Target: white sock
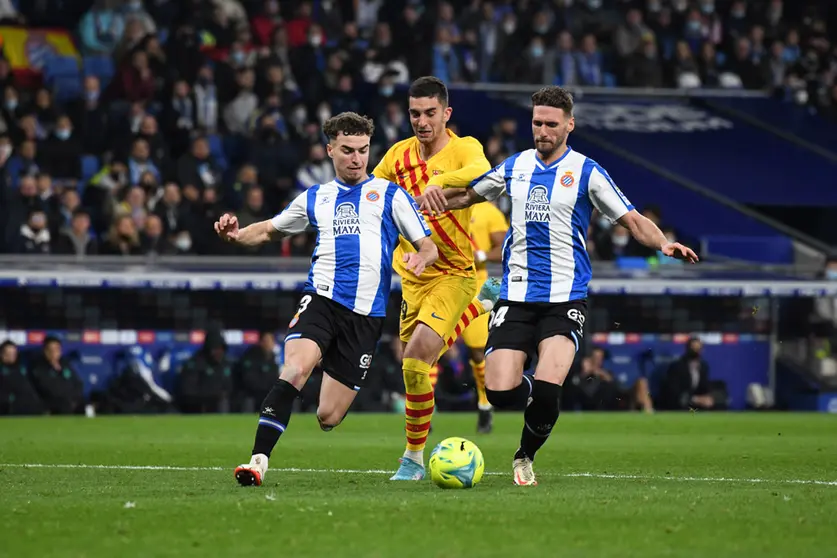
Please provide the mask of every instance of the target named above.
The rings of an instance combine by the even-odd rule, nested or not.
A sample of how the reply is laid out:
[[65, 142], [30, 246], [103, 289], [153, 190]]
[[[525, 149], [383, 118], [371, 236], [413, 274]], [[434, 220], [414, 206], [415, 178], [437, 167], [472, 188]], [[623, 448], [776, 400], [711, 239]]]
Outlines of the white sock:
[[424, 466], [424, 450], [405, 450], [403, 457], [407, 458], [423, 466]]

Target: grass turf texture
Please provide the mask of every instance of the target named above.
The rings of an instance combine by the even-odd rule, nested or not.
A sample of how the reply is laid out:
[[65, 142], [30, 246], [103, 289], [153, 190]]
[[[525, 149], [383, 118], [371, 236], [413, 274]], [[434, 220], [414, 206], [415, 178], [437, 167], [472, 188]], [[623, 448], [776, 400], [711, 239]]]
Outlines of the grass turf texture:
[[[0, 427], [0, 556], [264, 556], [465, 557], [512, 556], [635, 557], [680, 556], [832, 556], [837, 543], [837, 419], [828, 415], [686, 413], [681, 415], [565, 414], [535, 463], [540, 487], [516, 487], [511, 484], [510, 462], [518, 441], [521, 418], [519, 414], [498, 415], [493, 435], [474, 435], [475, 414], [441, 414], [435, 419], [431, 445], [450, 435], [468, 436], [484, 451], [487, 476], [472, 490], [443, 491], [427, 481], [394, 483], [382, 472], [322, 472], [326, 469], [394, 471], [403, 447], [403, 419], [395, 415], [352, 415], [333, 433], [321, 433], [312, 415], [295, 416], [273, 456], [264, 487], [238, 488], [232, 476], [233, 467], [248, 460], [256, 417], [237, 416], [4, 419]], [[196, 467], [200, 470], [57, 468], [24, 468], [24, 463]], [[794, 481], [827, 481], [833, 484], [806, 484]], [[277, 471], [290, 467], [317, 471]]]

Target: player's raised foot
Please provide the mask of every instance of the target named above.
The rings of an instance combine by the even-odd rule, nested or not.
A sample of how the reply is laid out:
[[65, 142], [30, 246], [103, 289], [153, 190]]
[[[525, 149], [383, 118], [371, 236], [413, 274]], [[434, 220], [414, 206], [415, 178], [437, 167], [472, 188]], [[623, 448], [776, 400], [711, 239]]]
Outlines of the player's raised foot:
[[499, 298], [501, 289], [501, 281], [496, 278], [488, 278], [482, 286], [477, 296], [478, 300], [480, 301], [487, 312], [491, 311]]
[[538, 484], [536, 480], [532, 465], [533, 465], [532, 460], [527, 457], [513, 459], [513, 469], [514, 477], [513, 481], [515, 485], [522, 486], [534, 486]]
[[402, 457], [400, 460], [400, 466], [396, 473], [389, 480], [400, 481], [419, 481], [424, 479], [426, 472], [424, 466], [406, 457]]
[[477, 433], [484, 434], [488, 434], [492, 432], [493, 426], [493, 408], [489, 408], [485, 409], [480, 408], [478, 411], [478, 418]]
[[261, 486], [264, 480], [265, 475], [268, 468], [268, 457], [263, 454], [257, 454], [252, 456], [249, 464], [242, 464], [234, 470], [234, 475], [238, 483], [242, 486]]

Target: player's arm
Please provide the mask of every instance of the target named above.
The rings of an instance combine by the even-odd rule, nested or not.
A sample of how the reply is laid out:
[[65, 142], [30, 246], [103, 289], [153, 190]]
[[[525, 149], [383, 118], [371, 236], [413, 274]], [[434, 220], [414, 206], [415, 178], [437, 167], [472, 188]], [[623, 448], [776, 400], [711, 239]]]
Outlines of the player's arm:
[[238, 218], [231, 214], [225, 214], [215, 224], [215, 231], [222, 239], [245, 246], [257, 246], [268, 242], [277, 240], [285, 236], [303, 232], [309, 224], [306, 207], [309, 193], [305, 192], [293, 200], [286, 209], [271, 219], [254, 223], [246, 227], [239, 229]]
[[629, 230], [632, 236], [640, 243], [652, 249], [662, 251], [665, 255], [694, 263], [698, 261], [697, 255], [689, 248], [679, 243], [670, 243], [656, 224], [639, 213], [615, 184], [605, 170], [596, 164], [591, 172], [588, 187], [589, 195], [594, 205], [598, 210], [612, 221], [618, 223]]
[[[447, 188], [442, 191], [444, 198], [444, 204], [447, 209], [460, 209], [486, 201], [492, 201], [499, 197], [506, 189], [506, 160], [499, 165], [473, 180], [467, 188]], [[428, 199], [420, 199], [424, 196], [419, 196], [418, 200], [422, 210], [432, 211]]]
[[472, 185], [473, 181], [482, 176], [491, 169], [491, 165], [485, 156], [482, 144], [474, 138], [467, 138], [459, 141], [456, 145], [456, 157], [462, 164], [461, 168], [431, 178], [428, 186], [440, 186], [444, 188], [466, 188]]
[[461, 164], [461, 168], [431, 178], [429, 183], [419, 198], [432, 214], [440, 213], [453, 208], [447, 207], [444, 190], [449, 188], [458, 189], [470, 187], [473, 182], [491, 169], [490, 165], [484, 154], [483, 148], [480, 142], [472, 138], [460, 140], [456, 145], [456, 158]]
[[421, 276], [425, 268], [435, 263], [438, 257], [438, 249], [430, 237], [431, 233], [424, 219], [420, 214], [418, 206], [414, 200], [402, 189], [394, 184], [390, 187], [396, 188], [392, 203], [392, 218], [400, 235], [407, 239], [416, 249], [416, 253], [406, 253], [403, 258], [407, 268], [417, 276]]

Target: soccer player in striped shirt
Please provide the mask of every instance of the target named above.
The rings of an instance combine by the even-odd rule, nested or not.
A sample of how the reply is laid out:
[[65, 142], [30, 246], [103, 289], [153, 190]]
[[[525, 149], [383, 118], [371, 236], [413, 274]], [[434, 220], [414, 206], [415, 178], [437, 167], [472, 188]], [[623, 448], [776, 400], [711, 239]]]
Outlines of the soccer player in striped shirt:
[[[586, 249], [586, 234], [593, 207], [611, 220], [628, 229], [637, 241], [666, 255], [694, 263], [699, 259], [692, 250], [678, 243], [671, 243], [654, 223], [637, 212], [603, 168], [591, 159], [571, 149], [567, 144], [567, 137], [574, 128], [573, 101], [568, 91], [556, 86], [548, 86], [533, 94], [532, 128], [535, 148], [514, 155], [466, 188], [446, 189], [447, 207], [453, 209], [496, 198], [506, 192], [512, 200], [511, 227], [504, 241], [503, 254], [503, 277], [500, 298], [489, 317], [489, 335], [486, 347], [486, 387], [489, 400], [496, 408], [506, 408], [527, 401], [520, 445], [513, 458], [513, 482], [518, 485], [537, 485], [532, 465], [536, 453], [546, 441], [558, 418], [561, 389], [582, 339], [587, 306], [586, 301], [591, 272], [590, 259]], [[539, 357], [534, 379], [523, 375], [524, 363], [535, 354]]]
[[481, 144], [474, 138], [457, 136], [446, 127], [452, 112], [445, 83], [434, 77], [421, 77], [412, 83], [408, 92], [410, 121], [415, 135], [392, 146], [372, 173], [376, 176], [396, 182], [417, 199], [424, 199], [428, 205], [427, 217], [439, 255], [438, 261], [420, 277], [407, 272], [401, 262], [403, 255], [413, 251], [408, 242], [402, 240], [394, 259], [394, 268], [402, 278], [402, 304], [400, 320], [400, 338], [405, 345], [402, 363], [406, 395], [406, 448], [397, 471], [391, 480], [420, 480], [425, 477], [424, 452], [435, 404], [431, 374], [439, 357], [447, 348], [446, 340], [481, 315], [490, 311], [499, 291], [499, 284], [492, 278], [478, 291], [473, 250], [470, 235], [470, 208], [446, 212], [441, 204], [444, 200], [441, 186], [464, 188], [490, 168]]
[[327, 150], [334, 163], [337, 178], [329, 183], [314, 186], [294, 199], [282, 213], [270, 219], [239, 229], [236, 217], [224, 214], [214, 226], [221, 238], [247, 246], [253, 246], [303, 231], [310, 226], [317, 231], [317, 240], [308, 277], [296, 314], [290, 322], [284, 348], [285, 360], [278, 379], [262, 403], [251, 460], [235, 469], [235, 477], [241, 485], [262, 485], [271, 452], [288, 425], [293, 403], [316, 365], [321, 362], [323, 373], [317, 417], [323, 431], [330, 431], [342, 421], [368, 373], [376, 346], [381, 336], [392, 277], [393, 252], [401, 236], [416, 249], [402, 256], [400, 261], [406, 273], [418, 277], [437, 260], [438, 251], [414, 200], [396, 184], [367, 174], [369, 148], [374, 126], [370, 119], [348, 111], [326, 121], [323, 130], [329, 140]]

